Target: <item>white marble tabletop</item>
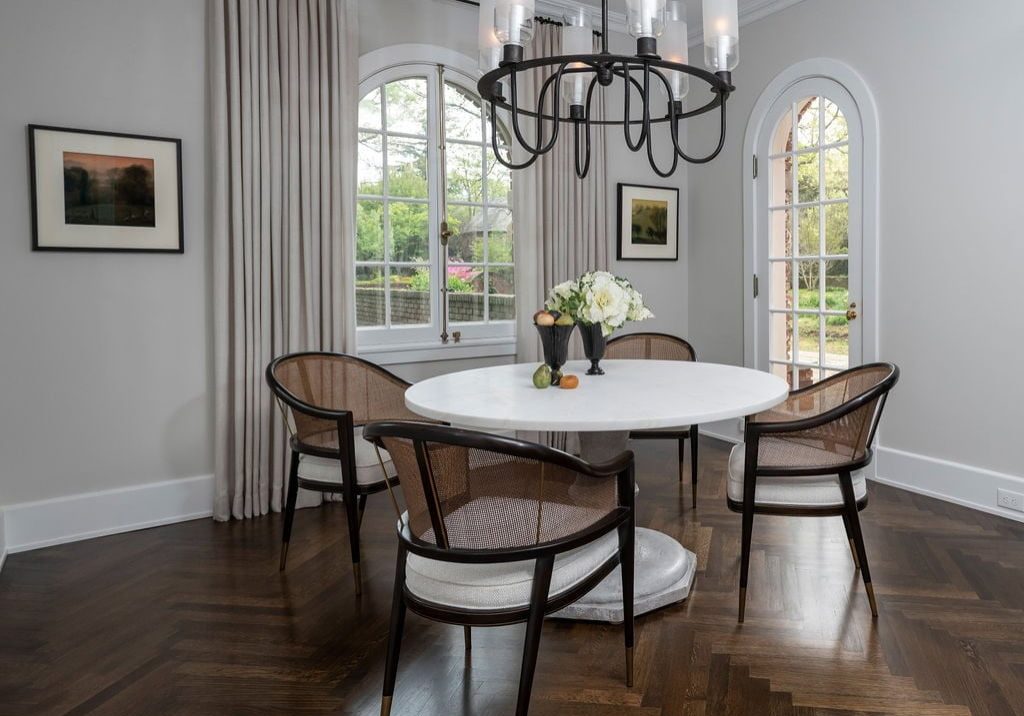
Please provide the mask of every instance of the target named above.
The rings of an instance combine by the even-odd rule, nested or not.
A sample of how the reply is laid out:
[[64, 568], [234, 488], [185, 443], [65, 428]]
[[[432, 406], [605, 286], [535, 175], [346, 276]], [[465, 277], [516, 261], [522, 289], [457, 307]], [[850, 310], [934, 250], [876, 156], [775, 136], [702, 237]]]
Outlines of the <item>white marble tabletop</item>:
[[541, 390], [532, 386], [532, 374], [541, 363], [504, 365], [446, 374], [416, 383], [405, 394], [407, 408], [421, 415], [470, 428], [569, 431], [621, 431], [672, 427], [746, 416], [779, 404], [788, 394], [788, 384], [782, 379], [764, 372], [741, 367], [699, 362], [641, 360], [602, 360], [605, 376], [585, 376], [588, 361], [570, 361], [562, 370], [580, 377], [580, 387], [570, 390], [553, 387]]

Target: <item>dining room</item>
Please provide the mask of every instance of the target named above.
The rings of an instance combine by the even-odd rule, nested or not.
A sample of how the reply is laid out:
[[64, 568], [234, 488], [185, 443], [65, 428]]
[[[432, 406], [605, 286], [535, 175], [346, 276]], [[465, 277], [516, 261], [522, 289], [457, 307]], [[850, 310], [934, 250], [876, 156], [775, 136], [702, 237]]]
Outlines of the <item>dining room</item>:
[[0, 716], [79, 714], [623, 715], [1024, 716], [1024, 373], [1012, 367], [1024, 348], [1015, 287], [1024, 256], [1020, 186], [1024, 4], [1002, 0], [0, 0], [0, 386], [7, 403], [0, 426]]

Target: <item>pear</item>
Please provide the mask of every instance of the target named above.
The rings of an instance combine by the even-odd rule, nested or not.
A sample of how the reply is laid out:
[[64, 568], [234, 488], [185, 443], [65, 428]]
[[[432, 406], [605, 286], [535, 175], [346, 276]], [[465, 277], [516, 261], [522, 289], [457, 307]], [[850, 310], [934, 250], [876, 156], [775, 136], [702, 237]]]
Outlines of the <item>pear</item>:
[[574, 323], [572, 316], [568, 314], [562, 314], [555, 320], [554, 325], [559, 326], [572, 326]]
[[534, 386], [539, 389], [545, 389], [551, 386], [552, 380], [552, 375], [550, 367], [545, 364], [541, 364], [534, 373], [532, 378]]

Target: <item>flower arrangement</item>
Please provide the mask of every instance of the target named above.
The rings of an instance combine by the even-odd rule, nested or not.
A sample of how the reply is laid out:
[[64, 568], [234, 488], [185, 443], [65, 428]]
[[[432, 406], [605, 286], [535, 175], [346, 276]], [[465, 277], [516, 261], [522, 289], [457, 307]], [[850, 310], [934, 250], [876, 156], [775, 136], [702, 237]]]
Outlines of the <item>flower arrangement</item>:
[[548, 310], [570, 315], [579, 323], [586, 326], [600, 325], [603, 337], [609, 335], [628, 321], [640, 321], [652, 318], [654, 314], [644, 305], [642, 295], [625, 279], [604, 271], [586, 272], [576, 279], [564, 282], [553, 287], [550, 291], [545, 306]]

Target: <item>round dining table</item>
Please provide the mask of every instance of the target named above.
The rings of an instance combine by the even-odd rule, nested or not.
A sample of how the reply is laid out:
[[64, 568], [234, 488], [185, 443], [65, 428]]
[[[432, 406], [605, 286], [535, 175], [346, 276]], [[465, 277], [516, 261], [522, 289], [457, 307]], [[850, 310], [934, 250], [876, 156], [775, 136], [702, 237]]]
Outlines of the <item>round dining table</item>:
[[[420, 415], [461, 427], [490, 431], [562, 431], [579, 433], [581, 458], [596, 463], [625, 452], [630, 431], [679, 427], [742, 417], [773, 407], [787, 398], [789, 386], [783, 379], [761, 371], [722, 364], [681, 361], [637, 360], [606, 360], [601, 363], [605, 375], [585, 376], [588, 361], [569, 361], [562, 372], [579, 375], [580, 383], [576, 389], [535, 389], [532, 379], [537, 363], [494, 366], [446, 374], [418, 382], [405, 391], [406, 407]], [[657, 530], [637, 527], [634, 612], [639, 615], [688, 598], [696, 570], [696, 556], [671, 537]], [[575, 603], [558, 612], [552, 617], [617, 623], [623, 620], [621, 582], [618, 568], [599, 585]]]

